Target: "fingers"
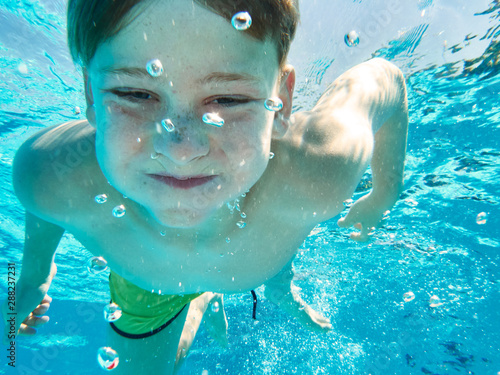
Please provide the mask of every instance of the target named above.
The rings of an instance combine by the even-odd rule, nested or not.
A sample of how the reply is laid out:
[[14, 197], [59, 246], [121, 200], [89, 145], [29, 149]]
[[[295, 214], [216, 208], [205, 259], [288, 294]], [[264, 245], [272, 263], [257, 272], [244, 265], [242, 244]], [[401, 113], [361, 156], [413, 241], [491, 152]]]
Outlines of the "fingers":
[[47, 293], [41, 302], [41, 304], [45, 304], [45, 303], [50, 305], [51, 301], [52, 303], [52, 299]]
[[337, 223], [339, 227], [348, 228], [352, 226], [361, 232], [354, 232], [350, 234], [350, 239], [360, 242], [366, 242], [371, 239], [372, 233], [375, 228], [366, 226], [359, 222], [357, 223], [350, 221], [352, 220], [347, 220], [347, 216], [344, 218], [339, 219]]
[[32, 313], [23, 321], [22, 325], [24, 325], [30, 327], [38, 327], [43, 325], [47, 323], [50, 319], [48, 316], [37, 316]]
[[352, 226], [353, 223], [349, 220], [347, 220], [347, 216], [343, 218], [342, 218], [337, 221], [337, 225], [342, 228], [347, 228], [351, 226]]
[[305, 327], [312, 331], [317, 332], [324, 333], [329, 332], [332, 328], [332, 324], [331, 326], [330, 320], [325, 317], [317, 312], [308, 305], [307, 304], [303, 310], [307, 317], [305, 317], [301, 320]]
[[360, 223], [359, 226], [354, 226], [357, 228], [355, 229], [360, 229], [360, 232], [350, 233], [350, 238], [355, 241], [362, 242], [368, 242], [371, 238], [373, 234], [373, 232], [375, 228], [373, 227], [362, 226]]
[[27, 325], [23, 323], [20, 327], [17, 334], [19, 336], [31, 336], [36, 334], [37, 332], [38, 331], [34, 328]]
[[45, 314], [48, 310], [50, 306], [48, 303], [44, 303], [39, 305], [33, 310], [33, 315], [35, 315], [39, 316]]

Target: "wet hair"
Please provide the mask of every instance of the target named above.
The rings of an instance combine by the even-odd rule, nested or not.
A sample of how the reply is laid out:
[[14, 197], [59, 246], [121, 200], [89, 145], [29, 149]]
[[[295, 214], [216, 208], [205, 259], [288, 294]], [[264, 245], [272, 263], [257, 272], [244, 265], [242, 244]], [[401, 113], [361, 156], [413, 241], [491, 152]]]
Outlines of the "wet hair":
[[[88, 66], [99, 45], [106, 41], [118, 33], [135, 19], [145, 7], [150, 4], [151, 0], [69, 0], [67, 15], [68, 45], [74, 62], [83, 66]], [[231, 22], [233, 15], [241, 11], [247, 11], [252, 17], [252, 26], [243, 32], [260, 41], [270, 40], [276, 45], [278, 56], [278, 62], [280, 67], [284, 65], [294, 36], [299, 19], [298, 0], [193, 0], [198, 4], [219, 15]]]

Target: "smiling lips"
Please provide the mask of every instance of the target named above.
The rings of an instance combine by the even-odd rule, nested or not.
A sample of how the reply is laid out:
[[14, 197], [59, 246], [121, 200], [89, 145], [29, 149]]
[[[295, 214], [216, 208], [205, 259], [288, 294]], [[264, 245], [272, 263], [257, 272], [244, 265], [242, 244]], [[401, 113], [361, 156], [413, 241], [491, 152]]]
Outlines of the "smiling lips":
[[200, 186], [212, 180], [216, 177], [215, 175], [205, 176], [202, 175], [198, 176], [176, 176], [176, 177], [168, 175], [150, 174], [149, 176], [157, 181], [161, 182], [171, 187], [181, 189], [190, 189], [195, 187]]

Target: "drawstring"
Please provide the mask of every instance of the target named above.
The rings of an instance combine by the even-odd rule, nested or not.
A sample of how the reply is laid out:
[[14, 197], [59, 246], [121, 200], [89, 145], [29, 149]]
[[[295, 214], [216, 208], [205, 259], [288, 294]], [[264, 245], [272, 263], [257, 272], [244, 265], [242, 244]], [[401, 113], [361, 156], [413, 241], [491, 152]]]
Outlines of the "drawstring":
[[251, 293], [253, 297], [253, 313], [252, 318], [256, 320], [256, 316], [257, 302], [257, 296], [254, 290], [251, 290]]

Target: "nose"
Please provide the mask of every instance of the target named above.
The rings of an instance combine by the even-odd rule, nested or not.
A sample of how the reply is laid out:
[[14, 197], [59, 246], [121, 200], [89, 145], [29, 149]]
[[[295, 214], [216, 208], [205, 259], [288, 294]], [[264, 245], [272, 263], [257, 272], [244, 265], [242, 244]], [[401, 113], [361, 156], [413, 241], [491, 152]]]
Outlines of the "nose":
[[194, 117], [184, 118], [177, 116], [174, 118], [170, 118], [170, 123], [169, 130], [159, 122], [156, 125], [156, 135], [154, 141], [154, 151], [159, 154], [164, 156], [171, 160], [175, 165], [185, 165], [192, 161], [207, 155], [210, 150], [210, 146], [206, 131], [202, 125], [200, 120], [196, 121]]

